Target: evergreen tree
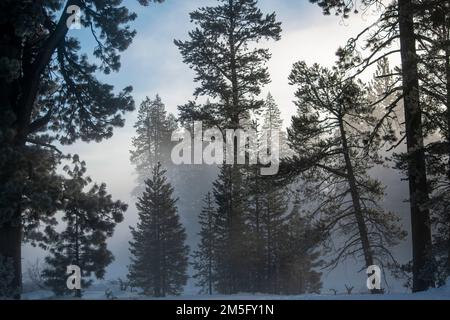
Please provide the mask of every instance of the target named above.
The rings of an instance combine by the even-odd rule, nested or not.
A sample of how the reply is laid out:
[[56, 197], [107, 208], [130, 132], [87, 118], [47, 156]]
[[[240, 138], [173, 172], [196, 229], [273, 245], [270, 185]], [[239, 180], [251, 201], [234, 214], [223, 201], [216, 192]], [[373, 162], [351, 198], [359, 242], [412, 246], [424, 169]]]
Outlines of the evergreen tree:
[[263, 101], [256, 98], [262, 87], [270, 81], [267, 69], [264, 65], [270, 57], [269, 49], [255, 48], [251, 45], [263, 39], [270, 39], [279, 40], [281, 31], [280, 23], [275, 21], [275, 13], [264, 15], [257, 7], [257, 0], [217, 0], [220, 4], [214, 7], [205, 7], [191, 13], [190, 17], [197, 28], [189, 33], [190, 41], [175, 41], [186, 63], [196, 72], [195, 81], [200, 84], [195, 91], [195, 96], [205, 96], [219, 100], [204, 106], [196, 106], [194, 102], [180, 108], [181, 118], [203, 120], [211, 126], [234, 129], [239, 128], [241, 119], [246, 116], [249, 111], [261, 108]]
[[[287, 216], [288, 200], [286, 188], [275, 184], [272, 176], [262, 176], [260, 173], [260, 165], [249, 166], [249, 168], [246, 173], [248, 193], [250, 197], [248, 220], [251, 245], [254, 283], [254, 290], [260, 292], [279, 293], [281, 288], [280, 277], [280, 264], [282, 245], [283, 240], [285, 236], [285, 221]], [[282, 123], [281, 114], [273, 98], [269, 93], [262, 109], [263, 120], [262, 127], [270, 136], [273, 130], [281, 131]], [[276, 146], [269, 143], [268, 148], [281, 147], [281, 140]]]
[[430, 278], [430, 274], [433, 270], [435, 274], [431, 280], [436, 280], [437, 285], [444, 285], [450, 273], [450, 166], [450, 50], [448, 44], [450, 40], [450, 0], [442, 1], [428, 1], [417, 5], [416, 26], [419, 45], [419, 68], [421, 96], [421, 102], [425, 111], [424, 132], [430, 137], [425, 142], [430, 192], [430, 207], [433, 226], [433, 266], [423, 273]]
[[[270, 58], [269, 50], [262, 48], [255, 48], [254, 44], [263, 39], [280, 40], [280, 23], [275, 21], [275, 13], [264, 15], [257, 7], [257, 0], [218, 0], [219, 4], [214, 7], [204, 7], [191, 13], [190, 17], [197, 28], [189, 33], [190, 41], [175, 41], [186, 63], [196, 72], [195, 80], [199, 84], [194, 93], [196, 97], [203, 96], [213, 99], [204, 105], [198, 105], [194, 101], [179, 107], [181, 120], [187, 122], [194, 120], [202, 120], [204, 125], [221, 129], [240, 129], [243, 121], [248, 118], [250, 112], [258, 110], [262, 107], [263, 101], [258, 99], [262, 86], [269, 82], [269, 75], [265, 64]], [[218, 211], [219, 240], [217, 268], [217, 288], [219, 292], [230, 293], [247, 290], [251, 287], [247, 242], [246, 210], [248, 206], [244, 186], [243, 168], [236, 165], [222, 165], [218, 179], [214, 185], [214, 195]], [[237, 147], [233, 152], [233, 159], [237, 157]], [[236, 143], [234, 139], [228, 143]]]
[[279, 293], [284, 294], [294, 294], [319, 293], [322, 286], [321, 277], [321, 272], [315, 270], [323, 265], [323, 261], [319, 259], [321, 253], [318, 249], [323, 239], [320, 229], [313, 226], [312, 222], [314, 218], [305, 214], [300, 211], [300, 200], [297, 193], [292, 208], [284, 226], [284, 237], [280, 251], [280, 288]]
[[256, 292], [266, 292], [266, 272], [265, 265], [266, 257], [264, 247], [265, 249], [265, 241], [263, 225], [263, 204], [265, 195], [264, 190], [266, 185], [260, 174], [260, 165], [252, 165], [247, 168], [246, 173], [246, 191], [248, 195], [248, 209], [246, 222], [249, 234], [248, 241], [250, 250], [248, 256], [250, 264], [251, 277], [250, 281], [252, 284], [251, 291]]
[[[57, 234], [50, 231], [48, 235], [51, 239], [50, 254], [45, 260], [48, 267], [43, 271], [44, 283], [58, 295], [71, 294], [66, 285], [67, 276], [66, 271], [67, 266], [74, 265], [80, 267], [82, 278], [82, 289], [86, 289], [93, 282], [91, 275], [101, 280], [105, 273], [105, 269], [114, 259], [112, 254], [107, 248], [106, 240], [113, 235], [115, 225], [123, 220], [123, 212], [127, 210], [127, 205], [119, 201], [113, 201], [107, 192], [105, 184], [94, 185], [87, 191], [83, 191], [91, 182], [90, 178], [85, 176], [86, 169], [85, 163], [79, 161], [78, 156], [73, 156], [73, 170], [68, 165], [64, 168], [69, 177], [64, 184], [64, 213], [62, 220], [65, 225], [65, 230]], [[83, 291], [75, 290], [75, 297], [81, 297]]]
[[[120, 53], [128, 47], [136, 33], [130, 27], [130, 22], [136, 18], [136, 14], [130, 11], [119, 1], [76, 0], [28, 1], [5, 0], [0, 3], [0, 28], [2, 35], [0, 42], [0, 137], [0, 214], [0, 256], [13, 261], [14, 276], [11, 282], [11, 292], [16, 292], [14, 298], [20, 298], [21, 276], [21, 243], [23, 232], [32, 232], [25, 237], [39, 233], [35, 226], [48, 222], [57, 210], [58, 198], [53, 196], [59, 187], [52, 182], [50, 189], [40, 187], [43, 180], [54, 181], [56, 176], [54, 169], [61, 159], [55, 145], [59, 143], [70, 144], [77, 140], [96, 141], [111, 137], [114, 128], [124, 124], [122, 113], [134, 109], [130, 86], [119, 91], [97, 79], [98, 72], [109, 73], [120, 69]], [[69, 28], [73, 22], [74, 6], [78, 7], [82, 16], [80, 25], [90, 31], [96, 44], [92, 52], [96, 62], [92, 63], [76, 38], [70, 35]], [[148, 5], [151, 0], [138, 0], [143, 5]], [[47, 160], [42, 161], [41, 156]]]
[[[387, 95], [396, 95], [396, 99], [385, 111], [385, 115], [380, 121], [384, 121], [393, 111], [397, 102], [403, 99], [405, 121], [404, 126], [404, 139], [408, 148], [404, 158], [409, 184], [409, 188], [411, 216], [411, 229], [413, 248], [413, 291], [423, 291], [433, 285], [433, 276], [430, 267], [433, 263], [430, 253], [432, 249], [429, 192], [429, 184], [427, 175], [424, 142], [424, 107], [421, 102], [420, 90], [419, 57], [417, 50], [418, 44], [423, 41], [416, 34], [421, 34], [420, 30], [416, 30], [419, 25], [417, 21], [422, 14], [421, 9], [435, 7], [432, 0], [421, 3], [413, 0], [398, 0], [384, 7], [378, 22], [367, 28], [355, 38], [350, 40], [345, 48], [339, 51], [341, 62], [347, 68], [353, 70], [355, 74], [359, 74], [382, 58], [394, 54], [400, 53], [401, 65], [400, 73], [402, 85], [386, 92]], [[347, 18], [352, 11], [358, 12], [356, 0], [309, 0], [313, 3], [317, 3], [328, 16], [332, 12]], [[363, 39], [370, 52], [364, 59], [358, 52], [358, 39]], [[361, 0], [362, 5], [377, 5], [380, 1], [372, 0]], [[372, 136], [376, 135], [381, 125], [377, 125]]]
[[237, 166], [224, 165], [220, 169], [219, 175], [214, 184], [213, 194], [216, 202], [217, 210], [216, 228], [217, 286], [217, 291], [220, 293], [230, 294], [242, 291], [247, 291], [251, 286], [249, 270], [251, 262], [248, 255], [249, 249], [248, 233], [245, 214], [248, 210], [248, 200], [242, 179], [243, 175]]
[[143, 289], [143, 294], [158, 297], [163, 297], [167, 295], [177, 295], [181, 293], [187, 280], [188, 253], [189, 249], [185, 243], [186, 239], [185, 229], [180, 222], [176, 206], [176, 199], [173, 199], [173, 187], [168, 183], [160, 163], [154, 166], [151, 179], [146, 180], [146, 188], [143, 194], [138, 200], [137, 206], [139, 217], [139, 221], [136, 228], [131, 227], [133, 239], [130, 243], [130, 251], [132, 255], [132, 262], [129, 268], [129, 280], [133, 287], [137, 287]]
[[280, 281], [281, 273], [280, 264], [282, 248], [282, 244], [286, 235], [285, 231], [286, 216], [288, 201], [285, 189], [275, 187], [270, 178], [264, 183], [264, 196], [262, 206], [262, 222], [264, 245], [265, 288], [270, 293], [280, 293]]
[[281, 117], [281, 113], [271, 93], [268, 93], [263, 108], [263, 129], [271, 130], [272, 129], [281, 130], [283, 121], [282, 121]]
[[167, 115], [164, 104], [158, 94], [153, 101], [147, 96], [140, 106], [138, 113], [138, 119], [134, 126], [136, 130], [136, 135], [132, 140], [133, 150], [130, 151], [131, 155], [131, 162], [135, 165], [138, 176], [138, 185], [135, 191], [136, 194], [139, 194], [144, 185], [144, 181], [149, 177], [155, 165], [159, 162], [167, 169], [171, 163], [170, 158], [171, 148], [173, 144], [171, 141], [171, 135], [173, 131], [177, 129], [177, 124], [175, 118], [172, 114]]
[[305, 195], [318, 207], [314, 211], [320, 218], [323, 232], [333, 238], [342, 240], [334, 257], [326, 266], [333, 268], [346, 257], [361, 253], [364, 258], [366, 268], [374, 264], [385, 265], [392, 259], [390, 248], [406, 236], [397, 225], [399, 219], [390, 212], [385, 212], [378, 204], [384, 193], [380, 182], [367, 175], [369, 169], [380, 163], [377, 144], [380, 139], [373, 140], [371, 146], [367, 147], [368, 133], [374, 126], [373, 107], [367, 98], [366, 89], [361, 82], [353, 79], [346, 79], [341, 70], [337, 68], [330, 70], [316, 64], [309, 68], [304, 62], [299, 62], [294, 65], [290, 78], [291, 84], [299, 86], [296, 93], [298, 112], [292, 119], [292, 126], [288, 131], [291, 147], [298, 153], [293, 158], [292, 170], [302, 174], [302, 180], [305, 184]]
[[193, 252], [193, 257], [194, 261], [193, 266], [196, 272], [193, 277], [197, 280], [197, 285], [202, 288], [201, 292], [204, 293], [212, 294], [216, 284], [216, 268], [215, 263], [217, 256], [215, 249], [216, 247], [216, 226], [215, 222], [217, 214], [216, 213], [211, 193], [208, 192], [204, 200], [204, 207], [199, 217], [199, 223], [201, 227], [201, 231], [199, 232], [200, 240], [197, 251]]

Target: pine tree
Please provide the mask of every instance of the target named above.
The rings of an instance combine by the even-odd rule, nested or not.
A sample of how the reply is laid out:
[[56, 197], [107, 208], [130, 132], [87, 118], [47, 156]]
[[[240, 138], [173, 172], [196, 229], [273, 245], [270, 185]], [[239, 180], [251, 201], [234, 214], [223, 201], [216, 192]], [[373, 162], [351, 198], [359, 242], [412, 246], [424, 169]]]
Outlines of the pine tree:
[[247, 291], [251, 286], [249, 275], [250, 260], [248, 258], [249, 246], [245, 212], [246, 214], [248, 204], [247, 197], [242, 179], [243, 175], [237, 166], [224, 165], [220, 169], [219, 175], [214, 184], [213, 194], [216, 202], [217, 210], [216, 228], [217, 286], [218, 293], [232, 294], [242, 291]]
[[[433, 2], [426, 1], [420, 4], [413, 0], [398, 0], [386, 6], [382, 12], [379, 21], [357, 36], [358, 40], [367, 36], [364, 40], [370, 52], [366, 58], [362, 58], [357, 52], [359, 46], [356, 38], [350, 40], [346, 48], [339, 51], [341, 58], [341, 63], [358, 74], [384, 56], [400, 53], [401, 63], [400, 73], [402, 86], [398, 88], [394, 88], [386, 95], [397, 95], [395, 101], [386, 111], [383, 120], [389, 117], [398, 101], [403, 100], [405, 120], [404, 125], [404, 137], [407, 147], [407, 151], [405, 159], [409, 185], [413, 251], [413, 292], [424, 291], [434, 284], [432, 272], [429, 268], [433, 263], [430, 253], [432, 247], [431, 226], [429, 204], [429, 185], [426, 168], [424, 141], [425, 134], [423, 117], [424, 107], [421, 103], [420, 89], [419, 58], [417, 51], [419, 41], [416, 35], [421, 34], [420, 30], [416, 30], [419, 25], [416, 21], [420, 18], [423, 7], [434, 8]], [[335, 1], [331, 0], [310, 0], [310, 2], [319, 4], [326, 16], [333, 12], [347, 18], [352, 11], [358, 12], [357, 7], [358, 1], [352, 0]], [[376, 5], [379, 1], [361, 0], [362, 4], [367, 6]], [[398, 48], [392, 50], [392, 45], [401, 44]], [[377, 129], [382, 126], [376, 125], [374, 135], [378, 134]], [[349, 52], [353, 57], [349, 58]], [[397, 94], [400, 90], [401, 94]]]
[[280, 259], [282, 248], [282, 243], [285, 236], [285, 225], [288, 200], [286, 196], [286, 191], [282, 188], [275, 188], [270, 178], [264, 183], [264, 193], [265, 195], [262, 206], [262, 221], [264, 236], [264, 248], [265, 284], [266, 290], [270, 293], [280, 293], [280, 279], [281, 275], [280, 264]]
[[271, 93], [268, 93], [263, 108], [263, 129], [270, 130], [272, 129], [281, 130], [283, 121], [282, 121], [281, 117], [281, 113]]
[[319, 293], [322, 286], [321, 279], [321, 273], [316, 269], [322, 266], [323, 261], [319, 259], [321, 253], [319, 249], [323, 236], [320, 229], [313, 226], [314, 217], [305, 214], [300, 211], [300, 200], [297, 192], [291, 212], [286, 220], [284, 237], [280, 251], [280, 294], [294, 294]]
[[275, 21], [275, 13], [264, 15], [257, 7], [257, 0], [217, 0], [220, 4], [214, 7], [205, 7], [191, 13], [190, 17], [197, 28], [189, 33], [190, 41], [175, 41], [186, 63], [196, 72], [195, 80], [199, 85], [195, 92], [195, 96], [206, 96], [218, 100], [204, 106], [196, 106], [194, 102], [180, 108], [180, 118], [203, 120], [209, 125], [224, 128], [236, 129], [240, 127], [240, 121], [249, 111], [261, 108], [263, 101], [255, 98], [261, 92], [261, 87], [270, 81], [267, 69], [264, 65], [270, 57], [269, 49], [255, 48], [251, 45], [262, 39], [270, 39], [279, 40], [281, 31], [280, 23]]
[[[248, 193], [250, 196], [250, 205], [247, 224], [249, 225], [250, 240], [252, 243], [253, 268], [254, 282], [254, 290], [260, 292], [278, 293], [280, 290], [280, 264], [281, 250], [285, 229], [285, 221], [287, 214], [288, 200], [286, 188], [276, 185], [272, 176], [262, 176], [260, 173], [260, 165], [249, 166], [246, 175], [247, 179]], [[269, 93], [262, 109], [263, 118], [262, 129], [267, 131], [270, 136], [274, 130], [281, 131], [282, 123], [281, 114], [273, 98]], [[281, 147], [282, 140], [276, 146], [269, 143], [269, 148]]]
[[249, 235], [248, 239], [250, 252], [248, 253], [251, 271], [251, 278], [250, 282], [252, 283], [251, 291], [256, 292], [266, 292], [266, 272], [265, 265], [266, 257], [264, 247], [265, 249], [265, 241], [263, 223], [263, 206], [265, 194], [264, 189], [266, 186], [263, 179], [260, 174], [260, 165], [252, 165], [247, 168], [246, 173], [246, 191], [248, 195], [248, 210], [246, 220]]
[[132, 140], [133, 150], [130, 151], [131, 155], [130, 160], [135, 165], [138, 176], [138, 185], [135, 190], [135, 194], [139, 194], [144, 184], [144, 182], [150, 175], [154, 166], [159, 162], [167, 169], [171, 164], [170, 155], [172, 145], [171, 138], [172, 132], [177, 129], [177, 124], [175, 118], [172, 114], [167, 115], [164, 104], [158, 94], [153, 101], [147, 96], [140, 106], [138, 113], [138, 119], [134, 126], [136, 130], [136, 135]]
[[193, 266], [196, 272], [193, 277], [197, 280], [197, 285], [202, 288], [201, 292], [204, 293], [212, 294], [216, 285], [216, 261], [217, 257], [216, 250], [216, 224], [215, 222], [217, 214], [215, 210], [211, 193], [208, 192], [204, 200], [204, 206], [199, 218], [199, 223], [201, 227], [201, 231], [199, 232], [200, 240], [197, 251], [193, 252], [193, 260], [194, 258]]
[[[56, 152], [58, 143], [70, 144], [78, 140], [97, 141], [111, 137], [114, 127], [123, 126], [124, 120], [121, 114], [134, 109], [130, 86], [120, 91], [98, 80], [97, 74], [119, 71], [121, 54], [130, 44], [136, 32], [130, 28], [130, 22], [136, 18], [136, 14], [130, 11], [119, 1], [76, 0], [40, 1], [25, 1], [5, 0], [0, 3], [0, 28], [2, 35], [0, 42], [0, 102], [2, 106], [0, 110], [0, 171], [0, 256], [13, 260], [14, 271], [11, 292], [20, 292], [13, 296], [20, 299], [21, 275], [21, 240], [37, 234], [39, 230], [34, 227], [50, 220], [57, 210], [58, 197], [50, 197], [58, 188], [53, 182], [51, 191], [41, 188], [41, 182], [57, 180], [54, 168], [61, 160], [60, 154]], [[95, 62], [90, 62], [78, 39], [70, 35], [68, 27], [73, 18], [73, 6], [77, 6], [82, 14], [81, 25], [92, 33], [95, 44], [92, 52]], [[138, 0], [143, 5], [148, 5], [151, 0]], [[48, 160], [42, 162], [38, 153]], [[22, 234], [31, 231], [28, 235]]]
[[[208, 104], [202, 105], [192, 102], [179, 107], [181, 121], [188, 122], [194, 120], [202, 120], [205, 126], [214, 127], [221, 129], [242, 129], [242, 122], [248, 117], [250, 112], [260, 109], [263, 103], [258, 97], [261, 91], [261, 87], [271, 81], [265, 64], [270, 58], [269, 50], [261, 48], [254, 48], [254, 44], [263, 39], [280, 40], [280, 23], [276, 21], [274, 13], [265, 15], [257, 7], [257, 0], [218, 0], [219, 4], [214, 7], [203, 7], [189, 14], [197, 28], [189, 33], [190, 41], [175, 41], [185, 61], [196, 73], [195, 81], [199, 84], [194, 93], [196, 97], [203, 96], [211, 99]], [[235, 165], [223, 165], [214, 186], [214, 196], [217, 205], [220, 247], [218, 248], [217, 275], [217, 288], [219, 292], [230, 293], [247, 290], [251, 287], [247, 242], [246, 210], [248, 206], [244, 186], [243, 167]], [[233, 152], [234, 160], [237, 155], [236, 146]]]
[[297, 62], [289, 78], [292, 84], [298, 86], [296, 93], [298, 112], [292, 119], [292, 126], [288, 131], [291, 147], [298, 153], [293, 158], [292, 170], [301, 174], [305, 187], [305, 194], [316, 207], [315, 212], [320, 218], [324, 233], [343, 240], [339, 246], [335, 256], [326, 266], [333, 268], [346, 257], [359, 253], [364, 257], [364, 266], [369, 267], [376, 262], [381, 265], [386, 265], [391, 259], [390, 248], [406, 236], [397, 225], [398, 218], [390, 212], [385, 212], [378, 203], [384, 195], [382, 184], [368, 175], [368, 170], [379, 163], [378, 146], [380, 139], [373, 140], [369, 148], [367, 145], [368, 133], [374, 126], [373, 107], [367, 98], [367, 90], [360, 81], [345, 78], [341, 70], [337, 68], [330, 70], [315, 64], [310, 68], [303, 62]]
[[173, 187], [168, 183], [160, 163], [154, 166], [151, 179], [146, 180], [146, 188], [143, 194], [138, 200], [137, 206], [139, 217], [139, 221], [136, 228], [131, 227], [133, 239], [130, 243], [130, 251], [132, 255], [132, 262], [129, 268], [129, 280], [133, 287], [142, 288], [143, 294], [161, 297], [168, 295], [177, 295], [181, 293], [187, 280], [188, 253], [189, 249], [185, 243], [186, 239], [185, 229], [180, 222], [176, 206], [176, 199], [173, 199]]
[[450, 40], [449, 26], [450, 16], [450, 0], [442, 1], [428, 1], [417, 5], [416, 23], [416, 34], [420, 35], [420, 51], [418, 52], [422, 107], [425, 111], [424, 131], [430, 139], [425, 140], [425, 145], [430, 192], [430, 208], [433, 227], [433, 264], [428, 272], [423, 272], [430, 278], [431, 271], [435, 273], [431, 280], [436, 280], [437, 285], [444, 285], [450, 273], [450, 217], [449, 213], [450, 205], [450, 126], [450, 48], [448, 44]]
[[[123, 212], [127, 210], [127, 205], [119, 201], [113, 201], [107, 192], [105, 184], [94, 185], [87, 191], [83, 191], [91, 182], [90, 178], [85, 176], [86, 168], [85, 163], [79, 161], [78, 156], [73, 156], [73, 170], [68, 165], [64, 168], [69, 177], [64, 184], [64, 214], [61, 221], [65, 224], [65, 230], [59, 233], [50, 232], [48, 235], [51, 239], [50, 254], [45, 260], [48, 267], [43, 271], [44, 283], [58, 295], [71, 294], [66, 285], [67, 276], [66, 271], [67, 266], [74, 265], [80, 267], [82, 278], [82, 289], [86, 289], [93, 281], [91, 277], [94, 276], [98, 279], [102, 279], [105, 273], [105, 269], [114, 259], [112, 254], [107, 248], [106, 240], [113, 235], [115, 225], [123, 220]], [[75, 297], [81, 297], [83, 291], [75, 290]]]

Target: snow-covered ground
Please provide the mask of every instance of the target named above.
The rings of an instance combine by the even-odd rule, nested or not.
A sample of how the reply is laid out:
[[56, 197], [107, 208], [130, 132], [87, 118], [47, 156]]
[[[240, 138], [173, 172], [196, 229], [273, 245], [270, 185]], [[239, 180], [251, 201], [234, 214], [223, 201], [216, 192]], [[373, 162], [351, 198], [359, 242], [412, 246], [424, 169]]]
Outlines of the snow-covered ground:
[[[162, 298], [159, 299], [184, 300], [450, 300], [450, 282], [447, 282], [447, 285], [437, 288], [431, 289], [425, 292], [417, 293], [392, 293], [376, 295], [368, 294], [339, 294], [335, 295], [329, 294], [323, 294], [285, 295], [249, 294], [245, 293], [232, 295], [185, 295]], [[107, 299], [105, 291], [110, 290], [114, 299], [137, 300], [152, 300], [156, 298], [139, 295], [138, 292], [121, 291], [118, 285], [106, 282], [95, 285], [83, 292], [83, 299], [94, 300], [102, 300]], [[35, 290], [23, 294], [23, 299], [61, 299], [54, 297], [51, 291], [43, 290]], [[66, 297], [63, 299], [70, 299], [70, 297]]]

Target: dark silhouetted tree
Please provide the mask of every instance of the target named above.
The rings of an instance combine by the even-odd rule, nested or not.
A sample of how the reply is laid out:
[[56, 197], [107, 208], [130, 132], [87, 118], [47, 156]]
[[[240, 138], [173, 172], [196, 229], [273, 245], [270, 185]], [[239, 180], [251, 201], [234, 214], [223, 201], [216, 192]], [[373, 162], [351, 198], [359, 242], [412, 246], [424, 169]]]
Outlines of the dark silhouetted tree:
[[[38, 2], [5, 0], [0, 3], [0, 28], [2, 36], [0, 40], [0, 102], [2, 106], [0, 113], [0, 179], [0, 256], [13, 261], [14, 275], [11, 286], [16, 298], [20, 298], [21, 274], [21, 241], [26, 231], [50, 218], [56, 210], [57, 198], [49, 196], [47, 190], [38, 187], [42, 180], [54, 180], [54, 166], [61, 158], [54, 148], [55, 143], [70, 144], [77, 140], [96, 141], [111, 137], [114, 127], [123, 125], [123, 113], [134, 109], [130, 86], [118, 91], [110, 85], [100, 82], [96, 77], [100, 71], [107, 74], [120, 68], [119, 54], [129, 46], [135, 33], [130, 27], [130, 22], [136, 18], [136, 14], [128, 10], [121, 1], [63, 0]], [[95, 63], [89, 61], [78, 40], [70, 35], [69, 28], [74, 20], [74, 8], [80, 8], [80, 26], [92, 32], [95, 45], [93, 52]], [[42, 161], [36, 162], [37, 153], [48, 161], [45, 168]], [[148, 5], [151, 0], [138, 0], [143, 5]], [[28, 199], [36, 200], [29, 203]]]
[[[420, 13], [420, 5], [413, 0], [399, 0], [385, 6], [378, 0], [360, 0], [367, 7], [380, 4], [379, 8], [383, 8], [379, 21], [366, 29], [356, 37], [350, 40], [347, 46], [339, 53], [345, 66], [354, 70], [358, 74], [384, 57], [400, 53], [401, 63], [400, 73], [402, 84], [399, 88], [393, 88], [388, 94], [397, 94], [400, 90], [400, 94], [386, 111], [386, 116], [394, 110], [397, 101], [403, 100], [405, 120], [404, 126], [404, 137], [407, 147], [407, 151], [405, 159], [409, 185], [409, 197], [411, 212], [411, 231], [413, 247], [413, 291], [423, 291], [433, 285], [433, 271], [429, 268], [433, 263], [431, 253], [432, 247], [431, 226], [429, 204], [429, 185], [427, 177], [424, 141], [424, 131], [423, 122], [424, 108], [421, 104], [419, 82], [419, 58], [417, 51], [416, 21]], [[309, 0], [321, 6], [325, 14], [329, 14], [333, 12], [346, 18], [353, 11], [357, 11], [357, 0], [344, 0], [340, 1], [328, 0]], [[364, 58], [349, 59], [348, 51], [353, 55], [358, 47], [357, 43], [359, 39], [363, 39], [364, 35], [368, 36], [364, 40], [366, 47], [371, 52]], [[428, 1], [421, 4], [428, 7], [434, 5]], [[384, 121], [387, 117], [383, 117], [380, 121]], [[375, 129], [373, 136], [377, 134]], [[382, 126], [378, 125], [377, 130]]]
[[186, 239], [185, 229], [180, 222], [175, 203], [177, 199], [173, 199], [173, 189], [166, 179], [165, 172], [159, 162], [153, 169], [151, 178], [146, 180], [146, 188], [143, 194], [138, 200], [137, 206], [139, 217], [139, 221], [136, 228], [131, 228], [133, 239], [130, 243], [130, 249], [132, 256], [132, 262], [129, 268], [129, 279], [132, 286], [142, 289], [145, 295], [152, 295], [156, 297], [163, 297], [167, 295], [176, 295], [180, 294], [187, 280], [188, 253], [189, 249], [185, 243]]
[[111, 196], [107, 193], [105, 184], [91, 186], [87, 191], [83, 190], [90, 185], [91, 179], [85, 176], [86, 169], [85, 163], [78, 160], [78, 156], [73, 156], [73, 169], [68, 166], [64, 168], [69, 177], [64, 182], [63, 200], [64, 204], [62, 222], [65, 226], [64, 230], [58, 233], [50, 232], [49, 237], [51, 238], [50, 255], [45, 258], [47, 267], [43, 272], [43, 277], [46, 285], [58, 295], [71, 294], [66, 285], [67, 276], [66, 271], [67, 266], [74, 265], [80, 267], [82, 278], [82, 289], [74, 292], [76, 297], [82, 297], [82, 290], [92, 284], [92, 275], [101, 280], [105, 273], [105, 269], [114, 259], [112, 254], [107, 248], [106, 240], [113, 235], [115, 225], [123, 220], [123, 212], [127, 210], [127, 205], [119, 201], [113, 201]]
[[[265, 63], [270, 59], [269, 50], [253, 46], [261, 40], [280, 40], [280, 23], [276, 21], [274, 13], [265, 15], [258, 9], [256, 0], [220, 0], [216, 7], [204, 7], [191, 13], [190, 17], [197, 28], [190, 32], [188, 41], [175, 41], [185, 61], [196, 73], [195, 81], [199, 84], [194, 93], [196, 97], [203, 96], [212, 99], [202, 106], [193, 101], [179, 107], [181, 120], [187, 122], [194, 120], [202, 120], [205, 126], [223, 129], [237, 129], [242, 128], [241, 122], [248, 118], [250, 113], [261, 108], [264, 100], [257, 99], [262, 87], [270, 81]], [[218, 281], [217, 288], [219, 292], [234, 293], [240, 290], [247, 290], [251, 285], [249, 278], [249, 263], [246, 251], [246, 216], [247, 205], [242, 168], [237, 165], [223, 165], [218, 179], [215, 184], [214, 192], [219, 220], [220, 246], [218, 255], [220, 258], [217, 262]], [[237, 151], [236, 146], [233, 151], [233, 158], [236, 159]]]
[[322, 266], [323, 262], [320, 258], [321, 252], [319, 249], [324, 236], [319, 228], [314, 227], [313, 223], [314, 218], [301, 211], [301, 203], [296, 193], [292, 209], [285, 222], [284, 229], [284, 238], [281, 243], [279, 263], [279, 293], [284, 294], [294, 294], [319, 293], [322, 287], [321, 276], [321, 272], [316, 270]]
[[303, 62], [297, 62], [289, 78], [291, 83], [297, 86], [296, 97], [297, 115], [292, 118], [292, 125], [288, 131], [291, 148], [297, 153], [292, 159], [292, 170], [302, 174], [302, 180], [305, 185], [305, 193], [317, 207], [312, 211], [319, 217], [323, 233], [342, 240], [337, 247], [336, 256], [326, 265], [332, 268], [348, 256], [361, 254], [367, 267], [374, 264], [385, 265], [392, 259], [390, 248], [406, 236], [397, 225], [399, 219], [390, 212], [385, 212], [378, 203], [384, 195], [382, 184], [368, 175], [368, 170], [381, 162], [377, 152], [380, 139], [373, 139], [371, 146], [367, 148], [367, 140], [374, 125], [373, 108], [367, 97], [367, 90], [360, 81], [349, 79], [337, 68], [330, 70], [315, 64], [310, 68]]
[[193, 260], [194, 258], [193, 266], [196, 272], [193, 277], [197, 280], [197, 285], [202, 288], [202, 292], [211, 295], [215, 287], [216, 279], [216, 263], [217, 256], [215, 248], [216, 246], [216, 233], [215, 235], [216, 226], [215, 222], [217, 217], [211, 192], [208, 192], [204, 200], [204, 206], [199, 218], [199, 222], [201, 229], [199, 233], [200, 241], [198, 248], [193, 254]]
[[138, 113], [138, 119], [134, 126], [136, 130], [136, 136], [132, 139], [133, 150], [130, 151], [131, 155], [130, 160], [135, 166], [138, 176], [138, 185], [135, 190], [135, 194], [140, 194], [143, 188], [144, 182], [151, 174], [152, 170], [159, 161], [164, 168], [169, 168], [171, 164], [170, 156], [172, 143], [171, 138], [172, 132], [177, 129], [177, 124], [175, 118], [172, 114], [167, 115], [164, 104], [158, 94], [153, 101], [147, 96], [140, 106]]

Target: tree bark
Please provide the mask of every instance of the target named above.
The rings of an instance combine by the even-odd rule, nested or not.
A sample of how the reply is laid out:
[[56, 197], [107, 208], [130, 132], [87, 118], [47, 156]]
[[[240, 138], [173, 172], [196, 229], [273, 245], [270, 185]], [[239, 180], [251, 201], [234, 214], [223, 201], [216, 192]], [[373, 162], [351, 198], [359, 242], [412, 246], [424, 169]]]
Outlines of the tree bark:
[[[21, 248], [20, 203], [20, 195], [15, 194], [8, 184], [15, 176], [13, 169], [13, 165], [16, 160], [12, 159], [18, 143], [15, 142], [14, 137], [15, 132], [13, 126], [15, 120], [13, 116], [16, 105], [16, 99], [18, 92], [18, 79], [19, 75], [11, 73], [0, 77], [0, 118], [1, 122], [0, 135], [0, 153], [3, 157], [0, 160], [1, 172], [0, 176], [1, 186], [0, 196], [4, 199], [5, 203], [0, 203], [0, 257], [8, 259], [12, 259], [14, 271], [14, 277], [11, 284], [10, 292], [18, 292], [11, 298], [20, 299], [21, 275]], [[21, 40], [16, 36], [14, 27], [8, 24], [2, 24], [0, 27], [0, 57], [5, 60], [1, 63], [7, 62], [12, 65], [15, 60], [19, 64], [21, 55]]]
[[402, 70], [403, 82], [404, 105], [408, 162], [408, 172], [411, 218], [411, 230], [413, 249], [413, 292], [423, 291], [429, 288], [433, 282], [430, 275], [424, 275], [425, 269], [431, 261], [428, 253], [431, 249], [431, 239], [430, 214], [427, 205], [429, 198], [427, 180], [425, 157], [423, 146], [422, 120], [421, 115], [416, 47], [414, 30], [413, 11], [413, 5], [411, 0], [399, 0], [398, 4]]
[[361, 203], [359, 191], [358, 192], [354, 171], [349, 152], [347, 138], [342, 118], [339, 118], [339, 125], [342, 142], [343, 153], [346, 167], [348, 184], [349, 184], [350, 192], [354, 209], [354, 213], [357, 223], [364, 255], [366, 266], [366, 268], [373, 265], [373, 255], [370, 248], [370, 240], [369, 242], [367, 227], [364, 220], [363, 211], [361, 207]]
[[[354, 172], [354, 168], [350, 156], [350, 152], [348, 146], [347, 136], [342, 118], [339, 119], [339, 124], [342, 142], [342, 146], [345, 162], [347, 174], [347, 179], [349, 184], [350, 192], [354, 209], [354, 213], [357, 223], [361, 242], [365, 260], [366, 268], [374, 264], [373, 253], [371, 249], [370, 240], [369, 241], [367, 226], [365, 222], [364, 217], [363, 211], [361, 205], [361, 199], [359, 191], [357, 187], [356, 177]], [[378, 294], [382, 292], [381, 290], [377, 289], [373, 289], [369, 291], [373, 294]]]
[[7, 222], [0, 226], [0, 257], [10, 259], [12, 259], [14, 271], [14, 275], [13, 279], [11, 283], [11, 292], [13, 292], [13, 296], [10, 298], [16, 299], [20, 299], [21, 291], [22, 276], [21, 261], [21, 251], [22, 233], [21, 226], [20, 222]]

